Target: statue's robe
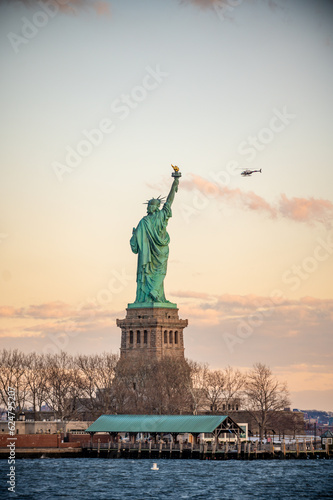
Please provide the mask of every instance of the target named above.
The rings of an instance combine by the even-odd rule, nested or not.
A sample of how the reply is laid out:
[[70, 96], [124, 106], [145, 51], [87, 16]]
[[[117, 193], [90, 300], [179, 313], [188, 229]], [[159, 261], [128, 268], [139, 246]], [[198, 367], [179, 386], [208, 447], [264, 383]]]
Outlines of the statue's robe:
[[166, 202], [161, 210], [157, 210], [152, 214], [147, 215], [141, 219], [130, 241], [131, 248], [134, 253], [138, 254], [137, 273], [137, 284], [136, 303], [151, 302], [168, 302], [165, 297], [164, 292], [164, 280], [167, 269], [167, 263], [169, 252], [169, 247], [170, 237], [166, 230], [168, 220], [172, 215], [170, 204]]

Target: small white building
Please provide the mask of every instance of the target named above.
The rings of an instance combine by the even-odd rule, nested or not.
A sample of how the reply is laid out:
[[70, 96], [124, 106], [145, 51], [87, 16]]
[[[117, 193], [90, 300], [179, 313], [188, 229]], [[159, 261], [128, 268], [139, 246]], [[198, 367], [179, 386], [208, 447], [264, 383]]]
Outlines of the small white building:
[[324, 449], [328, 444], [331, 448], [333, 444], [333, 435], [332, 431], [328, 430], [326, 432], [321, 435], [321, 443]]
[[[229, 442], [231, 443], [235, 443], [238, 439], [238, 435], [236, 434], [231, 432], [227, 432], [227, 433], [220, 434], [218, 440], [221, 443]], [[248, 423], [237, 423], [237, 424], [243, 431], [243, 432], [239, 434], [239, 438], [241, 442], [246, 441], [248, 441]], [[214, 440], [214, 438], [213, 434], [209, 433], [202, 433], [199, 437], [201, 441], [204, 441], [209, 442]]]

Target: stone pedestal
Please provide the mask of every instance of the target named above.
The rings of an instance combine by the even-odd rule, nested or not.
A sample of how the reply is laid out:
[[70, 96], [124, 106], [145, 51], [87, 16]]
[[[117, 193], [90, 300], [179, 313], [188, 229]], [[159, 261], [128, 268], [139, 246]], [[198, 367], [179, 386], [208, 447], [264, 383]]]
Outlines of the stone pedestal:
[[121, 328], [122, 332], [121, 337], [121, 347], [120, 351], [121, 357], [133, 356], [137, 353], [144, 352], [150, 355], [160, 358], [167, 356], [173, 356], [179, 358], [184, 358], [184, 347], [183, 330], [188, 324], [188, 320], [179, 319], [178, 313], [178, 309], [162, 307], [145, 307], [143, 308], [128, 308], [126, 318], [121, 320], [117, 319], [117, 326]]

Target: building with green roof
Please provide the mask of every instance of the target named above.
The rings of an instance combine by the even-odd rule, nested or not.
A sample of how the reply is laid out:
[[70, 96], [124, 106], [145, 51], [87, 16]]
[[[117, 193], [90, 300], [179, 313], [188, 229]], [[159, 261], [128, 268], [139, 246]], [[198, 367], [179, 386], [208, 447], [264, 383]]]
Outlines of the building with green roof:
[[198, 416], [190, 415], [102, 415], [91, 425], [84, 431], [92, 435], [96, 433], [108, 433], [111, 435], [115, 435], [119, 433], [128, 433], [133, 435], [140, 433], [148, 433], [153, 435], [160, 434], [187, 434], [197, 435], [203, 433], [212, 433], [217, 439], [221, 433], [231, 432], [229, 433], [239, 434], [243, 432], [240, 426], [228, 416], [216, 415], [202, 415]]

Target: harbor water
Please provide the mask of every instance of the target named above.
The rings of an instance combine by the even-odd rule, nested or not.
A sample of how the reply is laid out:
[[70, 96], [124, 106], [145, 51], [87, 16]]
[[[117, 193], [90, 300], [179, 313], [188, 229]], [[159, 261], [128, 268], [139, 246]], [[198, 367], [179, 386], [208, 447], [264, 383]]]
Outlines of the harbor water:
[[157, 461], [158, 470], [152, 470], [153, 460], [117, 460], [85, 458], [57, 459], [24, 459], [16, 461], [16, 484], [15, 493], [7, 491], [6, 476], [7, 461], [1, 461], [0, 499], [52, 500], [57, 499], [98, 500], [121, 500], [128, 498], [133, 500], [196, 499], [225, 499], [236, 500], [281, 498], [286, 499], [320, 499], [333, 497], [333, 460], [273, 460], [265, 461], [161, 460]]

